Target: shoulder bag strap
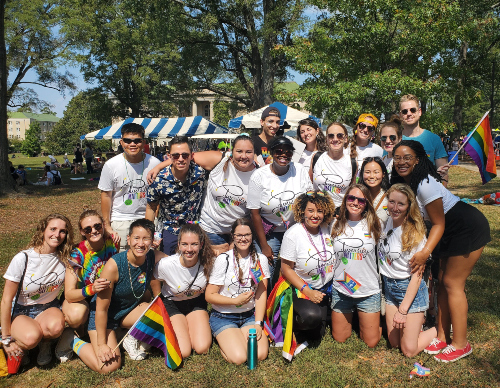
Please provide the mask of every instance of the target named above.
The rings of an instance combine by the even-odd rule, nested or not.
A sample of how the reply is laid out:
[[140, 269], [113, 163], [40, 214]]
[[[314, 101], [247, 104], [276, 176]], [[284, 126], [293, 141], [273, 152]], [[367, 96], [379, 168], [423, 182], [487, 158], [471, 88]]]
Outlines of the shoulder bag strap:
[[14, 309], [15, 309], [23, 284], [25, 275], [26, 273], [28, 260], [28, 256], [26, 252], [24, 252], [25, 258], [25, 265], [21, 279], [18, 285], [18, 289], [16, 295], [14, 303]]
[[386, 192], [385, 192], [379, 202], [375, 208], [375, 212], [376, 212], [385, 198], [387, 194]]

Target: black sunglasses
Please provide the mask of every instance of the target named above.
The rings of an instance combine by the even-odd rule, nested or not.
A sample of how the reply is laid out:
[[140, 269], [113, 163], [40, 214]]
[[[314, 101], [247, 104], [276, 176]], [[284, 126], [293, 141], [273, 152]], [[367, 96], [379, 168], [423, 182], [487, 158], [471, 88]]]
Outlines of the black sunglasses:
[[416, 113], [418, 109], [419, 108], [413, 107], [408, 110], [409, 109], [402, 109], [401, 112], [403, 115], [406, 115], [408, 112], [409, 111], [414, 114], [415, 113]]
[[128, 138], [122, 138], [122, 140], [125, 144], [129, 144], [133, 143], [136, 144], [140, 144], [144, 141], [143, 140], [142, 138], [136, 138], [132, 139]]
[[387, 136], [382, 136], [381, 135], [380, 140], [384, 142], [387, 140], [388, 137], [392, 142], [395, 142], [397, 140], [397, 136], [395, 135], [391, 135]]
[[86, 234], [90, 234], [94, 228], [97, 232], [100, 232], [102, 229], [102, 223], [98, 223], [91, 226], [87, 226], [89, 227], [82, 228], [82, 231]]
[[346, 196], [347, 202], [354, 202], [356, 200], [358, 201], [359, 205], [366, 205], [366, 199], [364, 198], [357, 197], [353, 195], [348, 195]]
[[174, 160], [178, 160], [181, 156], [184, 160], [188, 159], [191, 154], [189, 153], [173, 153], [175, 154], [170, 154], [170, 155]]
[[334, 140], [336, 136], [338, 138], [336, 139], [343, 140], [345, 136], [345, 134], [343, 133], [336, 133], [338, 134], [329, 133], [328, 135], [328, 139], [333, 140]]
[[392, 229], [388, 231], [385, 238], [384, 239], [384, 245], [387, 245], [388, 241], [388, 239], [391, 235], [393, 233], [393, 229]]
[[359, 129], [366, 129], [364, 128], [368, 129], [368, 131], [372, 132], [376, 129], [375, 128], [374, 126], [367, 125], [364, 123], [359, 123], [358, 126]]
[[277, 149], [273, 149], [272, 152], [277, 155], [284, 155], [288, 157], [291, 157], [293, 155], [293, 151], [289, 149], [285, 149], [279, 148]]

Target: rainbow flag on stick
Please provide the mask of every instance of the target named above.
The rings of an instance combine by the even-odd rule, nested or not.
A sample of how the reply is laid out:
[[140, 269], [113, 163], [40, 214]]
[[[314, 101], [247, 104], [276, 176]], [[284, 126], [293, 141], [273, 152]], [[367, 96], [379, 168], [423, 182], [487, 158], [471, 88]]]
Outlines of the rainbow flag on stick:
[[162, 301], [157, 295], [146, 311], [131, 328], [127, 334], [130, 335], [138, 340], [149, 344], [163, 351], [165, 358], [165, 365], [171, 369], [176, 369], [182, 362], [182, 357], [178, 342], [168, 314]]
[[483, 185], [489, 181], [497, 175], [494, 150], [489, 120], [489, 110], [479, 122], [474, 129], [474, 130], [469, 133], [464, 141], [464, 148], [465, 150], [473, 160], [478, 167], [481, 175]]

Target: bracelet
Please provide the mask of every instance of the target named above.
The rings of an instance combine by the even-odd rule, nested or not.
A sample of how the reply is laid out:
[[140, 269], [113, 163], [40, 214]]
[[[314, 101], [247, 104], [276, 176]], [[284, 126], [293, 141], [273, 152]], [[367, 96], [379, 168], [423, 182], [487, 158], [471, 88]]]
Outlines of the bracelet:
[[261, 329], [264, 325], [264, 322], [262, 321], [255, 321], [255, 325], [257, 326], [257, 325], [261, 327]]
[[428, 250], [429, 254], [432, 255], [432, 252], [428, 247], [424, 246], [424, 248]]
[[96, 292], [94, 291], [93, 284], [87, 286], [83, 288], [82, 289], [82, 295], [86, 298], [94, 295]]
[[303, 283], [305, 284], [301, 287], [300, 292], [303, 292], [304, 289], [307, 285], [307, 283]]
[[405, 314], [403, 313], [398, 309], [398, 311], [401, 315], [406, 316], [407, 316], [408, 313]]

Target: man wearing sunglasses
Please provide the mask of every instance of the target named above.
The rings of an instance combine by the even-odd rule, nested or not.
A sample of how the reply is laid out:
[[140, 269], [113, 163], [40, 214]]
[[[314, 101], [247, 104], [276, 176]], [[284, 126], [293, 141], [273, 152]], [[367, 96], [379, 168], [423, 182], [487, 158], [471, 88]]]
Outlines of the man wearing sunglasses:
[[275, 137], [280, 127], [280, 120], [281, 118], [280, 111], [276, 108], [269, 106], [262, 112], [260, 123], [262, 127], [262, 131], [261, 134], [252, 137], [254, 143], [255, 155], [257, 158], [260, 154], [263, 160], [266, 165], [272, 162], [272, 158], [268, 145]]
[[401, 97], [400, 102], [400, 115], [403, 127], [403, 140], [414, 140], [419, 142], [423, 145], [427, 155], [437, 168], [443, 180], [442, 184], [446, 187], [448, 179], [448, 155], [439, 136], [431, 132], [420, 127], [419, 122], [422, 113], [419, 100], [416, 96], [408, 94]]
[[101, 191], [101, 210], [107, 232], [112, 236], [114, 242], [120, 244], [120, 250], [127, 249], [127, 236], [130, 224], [135, 220], [144, 218], [146, 213], [147, 173], [154, 167], [160, 163], [158, 159], [143, 152], [144, 142], [144, 129], [141, 125], [134, 123], [129, 123], [122, 126], [121, 131], [122, 136], [120, 143], [123, 149], [122, 153], [108, 160], [103, 166], [98, 187]]

